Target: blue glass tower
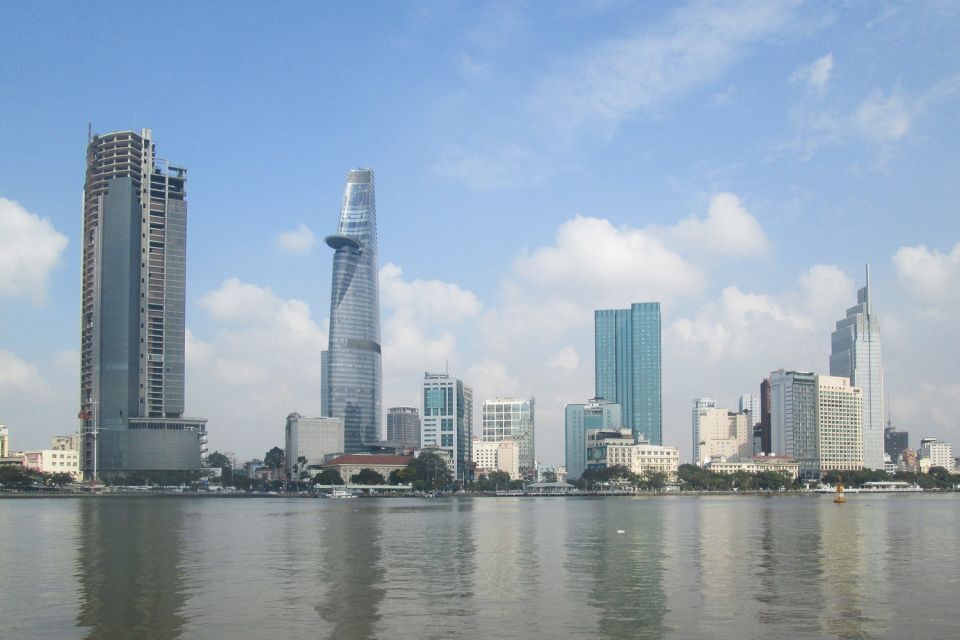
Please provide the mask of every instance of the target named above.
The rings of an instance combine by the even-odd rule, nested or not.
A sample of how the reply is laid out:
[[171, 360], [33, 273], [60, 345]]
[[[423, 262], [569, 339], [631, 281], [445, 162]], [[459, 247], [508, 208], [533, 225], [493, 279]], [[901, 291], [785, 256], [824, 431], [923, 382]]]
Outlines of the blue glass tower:
[[661, 354], [661, 330], [660, 307], [659, 302], [633, 303], [630, 309], [600, 310], [595, 311], [595, 376], [597, 397], [622, 406], [623, 426], [632, 430], [635, 440], [644, 439], [653, 444], [662, 445]]
[[328, 352], [322, 354], [323, 389], [321, 395], [322, 411], [325, 415], [344, 419], [344, 446], [346, 452], [361, 451], [366, 445], [380, 440], [382, 377], [378, 275], [378, 254], [374, 178], [372, 169], [357, 169], [348, 171], [337, 233], [326, 238], [326, 243], [335, 250], [333, 261]]

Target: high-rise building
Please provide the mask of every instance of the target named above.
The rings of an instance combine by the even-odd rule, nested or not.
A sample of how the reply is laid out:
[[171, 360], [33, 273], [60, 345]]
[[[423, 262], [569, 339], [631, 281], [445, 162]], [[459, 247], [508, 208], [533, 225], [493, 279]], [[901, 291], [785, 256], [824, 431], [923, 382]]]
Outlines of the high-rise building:
[[[319, 468], [324, 462], [326, 457], [335, 454], [344, 453], [344, 430], [342, 420], [337, 418], [303, 416], [298, 413], [292, 413], [287, 416], [285, 428], [285, 464], [288, 478], [294, 478], [293, 465], [298, 466], [298, 472], [303, 473], [308, 467]], [[305, 464], [300, 460], [301, 456], [306, 459]]]
[[826, 471], [848, 471], [862, 468], [862, 392], [843, 377], [817, 375], [812, 373], [787, 371], [781, 369], [770, 374], [771, 402], [771, 433], [773, 450], [794, 458], [799, 465], [799, 476], [804, 479], [819, 479]]
[[451, 468], [456, 481], [463, 482], [470, 482], [471, 450], [473, 431], [473, 396], [472, 389], [460, 380], [450, 377], [448, 373], [435, 373], [425, 372], [423, 383], [423, 407], [421, 423], [421, 449], [437, 449], [449, 456]]
[[693, 400], [692, 415], [692, 460], [694, 464], [702, 464], [702, 458], [700, 451], [701, 433], [700, 422], [701, 412], [710, 409], [715, 408], [715, 402], [712, 398], [706, 397], [700, 397]]
[[621, 405], [624, 425], [632, 430], [635, 440], [644, 440], [654, 444], [662, 444], [661, 322], [659, 302], [633, 303], [630, 309], [602, 310], [595, 311], [595, 374], [596, 396]]
[[817, 401], [817, 448], [819, 472], [859, 470], [863, 468], [862, 389], [852, 386], [847, 378], [833, 376], [817, 375], [816, 379]]
[[622, 413], [620, 404], [605, 401], [599, 398], [594, 398], [583, 404], [568, 404], [565, 408], [565, 459], [566, 477], [576, 481], [587, 467], [586, 438], [586, 431], [593, 429], [618, 429], [622, 427]]
[[481, 439], [486, 442], [496, 442], [509, 439], [516, 443], [519, 449], [519, 472], [521, 476], [532, 480], [536, 478], [534, 429], [535, 419], [535, 399], [498, 398], [484, 401], [482, 407]]
[[926, 437], [921, 439], [921, 446], [917, 453], [917, 465], [921, 471], [926, 472], [933, 468], [938, 467], [942, 468], [952, 473], [954, 467], [954, 461], [951, 443], [939, 441], [936, 437]]
[[807, 372], [786, 371], [782, 369], [771, 373], [769, 378], [771, 402], [771, 448], [776, 454], [791, 456], [799, 465], [800, 477], [806, 479], [819, 479], [819, 460], [817, 452], [817, 394], [815, 374]]
[[390, 407], [387, 413], [387, 440], [403, 450], [420, 447], [420, 432], [421, 426], [419, 410], [413, 407]]
[[757, 422], [759, 422], [761, 407], [760, 395], [755, 393], [747, 393], [741, 395], [739, 399], [739, 412], [742, 413], [749, 412], [751, 415], [751, 427]]
[[892, 426], [888, 426], [884, 432], [884, 451], [895, 464], [901, 453], [909, 447], [909, 434], [905, 431], [898, 431]]
[[0, 458], [8, 457], [9, 445], [9, 435], [7, 427], [1, 424], [0, 425]]
[[720, 408], [701, 408], [696, 424], [698, 428], [699, 437], [696, 447], [695, 464], [701, 465], [712, 458], [735, 459], [749, 459], [753, 454], [751, 414], [747, 412], [737, 413]]
[[88, 143], [83, 207], [81, 323], [81, 381], [80, 415], [83, 440], [80, 461], [85, 477], [141, 470], [199, 470], [205, 442], [205, 420], [184, 418], [185, 294], [186, 240], [187, 232], [186, 169], [156, 157], [151, 129], [92, 135]]
[[344, 420], [345, 448], [347, 452], [364, 451], [365, 445], [381, 441], [382, 374], [378, 274], [378, 253], [374, 177], [371, 169], [349, 170], [346, 180], [337, 233], [326, 238], [326, 243], [335, 250], [333, 260], [328, 350], [321, 354], [322, 375], [321, 412], [326, 415]]
[[771, 393], [770, 380], [766, 378], [761, 382], [760, 389], [760, 413], [759, 417], [755, 418], [755, 428], [754, 432], [755, 442], [755, 453], [773, 454], [777, 453], [772, 449], [771, 434]]
[[830, 375], [848, 378], [852, 386], [859, 387], [863, 394], [863, 466], [870, 469], [883, 469], [884, 457], [884, 389], [881, 353], [880, 328], [879, 316], [873, 312], [871, 304], [869, 267], [866, 268], [866, 285], [858, 291], [858, 304], [847, 310], [846, 317], [836, 322], [836, 328], [831, 337]]

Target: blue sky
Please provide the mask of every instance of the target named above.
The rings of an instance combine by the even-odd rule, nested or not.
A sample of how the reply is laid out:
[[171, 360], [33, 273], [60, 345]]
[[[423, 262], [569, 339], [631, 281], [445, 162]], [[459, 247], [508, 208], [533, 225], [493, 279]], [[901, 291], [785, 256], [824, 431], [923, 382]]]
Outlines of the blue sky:
[[826, 370], [831, 326], [854, 303], [865, 262], [872, 264], [876, 306], [882, 317], [887, 388], [894, 420], [915, 438], [929, 434], [959, 442], [956, 319], [960, 304], [960, 158], [960, 8], [957, 3], [596, 2], [564, 3], [201, 3], [174, 7], [125, 3], [4, 3], [0, 8], [0, 290], [0, 422], [10, 426], [14, 448], [32, 448], [76, 427], [80, 203], [88, 121], [96, 131], [152, 127], [160, 156], [188, 168], [188, 413], [210, 418], [211, 447], [254, 457], [280, 441], [286, 413], [319, 411], [319, 350], [325, 343], [331, 256], [321, 240], [335, 228], [345, 171], [359, 165], [376, 170], [383, 292], [385, 403], [416, 404], [421, 371], [449, 365], [484, 397], [513, 394], [537, 397], [537, 455], [549, 463], [561, 461], [562, 406], [593, 395], [592, 310], [646, 300], [663, 301], [665, 439], [689, 455], [689, 400], [707, 394], [729, 407], [774, 367]]

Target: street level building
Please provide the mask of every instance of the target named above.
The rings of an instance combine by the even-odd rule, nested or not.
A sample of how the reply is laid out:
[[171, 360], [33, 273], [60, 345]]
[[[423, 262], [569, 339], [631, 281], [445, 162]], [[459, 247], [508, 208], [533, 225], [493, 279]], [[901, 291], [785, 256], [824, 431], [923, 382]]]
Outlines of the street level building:
[[519, 479], [521, 475], [520, 458], [520, 448], [514, 440], [507, 438], [497, 441], [485, 441], [474, 434], [472, 441], [472, 459], [476, 466], [477, 475], [486, 475], [492, 472], [499, 471], [509, 474], [511, 480]]
[[519, 449], [519, 476], [535, 481], [535, 460], [534, 415], [535, 399], [496, 398], [497, 399], [483, 401], [482, 408], [481, 439], [486, 442], [498, 442], [509, 438]]
[[695, 425], [699, 433], [699, 440], [696, 444], [697, 457], [694, 462], [699, 465], [714, 457], [749, 459], [753, 454], [752, 429], [752, 413], [737, 413], [721, 408], [700, 409]]
[[847, 310], [846, 317], [838, 321], [831, 338], [830, 375], [848, 378], [852, 386], [860, 388], [862, 393], [863, 467], [870, 469], [883, 469], [884, 441], [884, 387], [881, 352], [880, 321], [871, 304], [870, 276], [869, 265], [866, 269], [866, 284], [858, 292], [858, 303]]
[[337, 471], [342, 479], [349, 483], [351, 477], [360, 473], [364, 469], [370, 469], [380, 474], [386, 481], [392, 472], [405, 469], [414, 456], [404, 455], [370, 454], [345, 454], [334, 458], [322, 466], [323, 470], [330, 469]]
[[0, 423], [0, 458], [8, 457], [9, 453], [9, 435], [8, 428]]
[[321, 354], [322, 385], [321, 398], [321, 414], [339, 419], [344, 421], [345, 447], [346, 452], [362, 452], [367, 444], [381, 441], [382, 372], [378, 269], [378, 247], [374, 173], [369, 169], [355, 169], [348, 172], [343, 196], [337, 233], [326, 238], [326, 244], [334, 250], [332, 277], [328, 349]]
[[402, 451], [419, 448], [421, 436], [421, 424], [419, 410], [413, 407], [390, 407], [387, 413], [387, 441], [393, 443]]
[[620, 428], [589, 429], [586, 434], [587, 469], [605, 469], [608, 465], [608, 454], [610, 446], [629, 446], [634, 444], [632, 429]]
[[[298, 472], [303, 472], [310, 468], [319, 468], [325, 459], [333, 454], [344, 453], [344, 430], [343, 421], [337, 418], [323, 417], [307, 417], [295, 412], [287, 416], [285, 428], [285, 461], [287, 477], [294, 478], [293, 466], [298, 466]], [[305, 463], [300, 461], [300, 457], [307, 458]]]
[[83, 206], [82, 251], [80, 411], [82, 442], [79, 462], [86, 478], [145, 470], [199, 470], [205, 441], [205, 419], [184, 418], [185, 290], [187, 221], [186, 170], [156, 157], [151, 129], [90, 136], [87, 152]]
[[50, 474], [59, 473], [68, 473], [74, 481], [82, 481], [82, 472], [80, 467], [79, 438], [75, 436], [54, 436], [52, 440], [51, 449], [28, 451], [23, 452], [24, 466], [37, 471]]
[[462, 482], [470, 482], [471, 457], [471, 448], [473, 433], [473, 393], [471, 388], [458, 379], [452, 377], [447, 373], [435, 373], [425, 372], [423, 382], [423, 406], [421, 426], [421, 449], [436, 449], [448, 455], [455, 480]]
[[619, 465], [627, 467], [632, 473], [642, 476], [647, 476], [652, 473], [663, 473], [670, 482], [677, 481], [679, 464], [679, 449], [676, 447], [656, 445], [641, 441], [636, 443], [626, 444], [618, 444], [610, 443], [606, 445], [606, 465]]
[[783, 456], [762, 456], [755, 456], [750, 459], [729, 460], [722, 458], [711, 459], [705, 463], [704, 467], [711, 471], [731, 474], [738, 472], [743, 472], [755, 474], [760, 472], [771, 471], [783, 474], [792, 480], [796, 480], [799, 476], [799, 465], [789, 457]]
[[659, 302], [633, 303], [629, 309], [596, 310], [595, 315], [595, 396], [621, 405], [623, 414], [623, 426], [631, 428], [636, 441], [643, 440], [656, 444], [662, 444], [661, 316]]
[[921, 471], [929, 473], [929, 469], [937, 467], [943, 468], [950, 472], [954, 471], [954, 461], [952, 447], [950, 443], [940, 441], [932, 437], [926, 437], [921, 440], [921, 445], [917, 457], [917, 464]]

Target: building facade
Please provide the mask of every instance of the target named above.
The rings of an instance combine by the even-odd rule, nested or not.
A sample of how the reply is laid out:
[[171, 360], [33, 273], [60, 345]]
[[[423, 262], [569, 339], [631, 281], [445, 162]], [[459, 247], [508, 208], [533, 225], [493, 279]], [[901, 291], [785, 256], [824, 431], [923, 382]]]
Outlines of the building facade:
[[703, 460], [700, 451], [701, 433], [700, 422], [701, 412], [706, 410], [715, 408], [715, 402], [712, 398], [706, 397], [700, 397], [693, 400], [691, 425], [692, 437], [692, 460], [694, 464], [698, 464]]
[[848, 471], [863, 469], [863, 399], [861, 389], [851, 385], [847, 378], [832, 376], [818, 375], [816, 379], [817, 391], [817, 441], [818, 469], [821, 474], [830, 471]]
[[421, 449], [433, 448], [446, 453], [450, 457], [454, 478], [460, 482], [468, 482], [471, 468], [471, 449], [473, 433], [473, 396], [472, 389], [460, 380], [451, 377], [446, 373], [435, 373], [425, 372], [423, 383], [423, 406], [421, 422]]
[[86, 477], [142, 470], [199, 470], [205, 441], [205, 420], [184, 418], [186, 245], [187, 231], [186, 170], [156, 157], [151, 129], [90, 136], [87, 152], [83, 207], [82, 250], [80, 418], [82, 438], [80, 463]]
[[23, 452], [24, 466], [45, 473], [68, 473], [74, 481], [78, 482], [82, 480], [82, 471], [80, 465], [80, 453], [79, 449], [80, 441], [77, 436], [53, 436], [50, 449]]
[[771, 402], [771, 453], [778, 455], [787, 455], [798, 462], [800, 476], [805, 479], [819, 479], [819, 458], [817, 450], [817, 395], [815, 374], [807, 372], [786, 371], [782, 369], [771, 373], [769, 378]]
[[592, 429], [618, 429], [623, 426], [621, 405], [598, 398], [594, 398], [583, 404], [568, 404], [565, 408], [565, 463], [566, 477], [576, 481], [587, 467], [586, 440], [586, 431]]
[[596, 397], [622, 405], [623, 425], [632, 429], [636, 441], [643, 440], [656, 444], [662, 444], [661, 316], [659, 302], [634, 303], [630, 309], [602, 310], [595, 311], [595, 375]]
[[889, 456], [891, 461], [896, 463], [901, 453], [909, 447], [909, 434], [905, 431], [897, 431], [893, 426], [888, 426], [884, 432], [884, 453]]
[[707, 462], [704, 467], [711, 471], [730, 474], [742, 471], [755, 474], [760, 472], [771, 471], [783, 474], [793, 480], [799, 478], [799, 465], [791, 458], [784, 456], [761, 456], [733, 461], [722, 459], [714, 459]]
[[760, 389], [760, 416], [755, 418], [755, 428], [754, 432], [755, 446], [755, 453], [771, 454], [774, 453], [772, 446], [771, 435], [771, 393], [770, 380], [766, 378], [761, 382]]
[[610, 446], [629, 446], [635, 443], [632, 430], [624, 428], [600, 428], [588, 430], [586, 434], [587, 469], [602, 469], [608, 466], [608, 454]]
[[390, 407], [387, 413], [387, 441], [391, 442], [404, 451], [415, 448], [419, 448], [421, 436], [420, 434], [421, 424], [419, 410], [414, 407]]
[[[295, 412], [287, 416], [285, 428], [285, 462], [287, 477], [294, 478], [293, 466], [297, 465], [300, 472], [309, 467], [318, 469], [329, 455], [344, 453], [344, 428], [342, 419], [326, 417], [307, 417]], [[304, 465], [298, 461], [300, 457], [305, 457], [307, 461]]]
[[921, 439], [921, 445], [917, 455], [917, 465], [921, 471], [928, 472], [932, 468], [938, 467], [943, 468], [950, 472], [954, 471], [954, 460], [952, 446], [950, 443], [940, 441], [935, 438], [929, 437]]
[[9, 453], [9, 435], [8, 428], [0, 423], [0, 458], [8, 457]]
[[323, 469], [329, 469], [336, 470], [345, 483], [350, 483], [352, 477], [358, 474], [364, 469], [370, 469], [380, 474], [387, 481], [391, 473], [406, 468], [413, 456], [378, 454], [345, 454], [334, 458], [323, 465]]
[[521, 479], [520, 448], [515, 441], [510, 438], [506, 438], [496, 441], [485, 441], [475, 434], [472, 439], [472, 460], [476, 466], [477, 474], [487, 474], [494, 471], [499, 471], [509, 474], [510, 480]]
[[752, 418], [750, 413], [736, 413], [720, 408], [700, 409], [697, 422], [699, 433], [699, 440], [696, 444], [698, 457], [695, 459], [695, 463], [702, 466], [704, 462], [714, 457], [728, 459], [747, 459], [753, 456], [752, 428], [751, 424]]
[[535, 425], [535, 399], [498, 398], [484, 401], [482, 407], [481, 439], [487, 442], [497, 442], [507, 439], [512, 440], [519, 449], [519, 475], [534, 481], [536, 476], [534, 431]]
[[606, 461], [608, 465], [621, 465], [627, 467], [632, 473], [643, 476], [653, 473], [664, 473], [670, 482], [676, 481], [678, 476], [679, 460], [679, 449], [675, 447], [656, 445], [645, 442], [639, 442], [630, 444], [607, 444], [606, 449]]
[[322, 381], [321, 402], [323, 415], [343, 419], [346, 452], [362, 451], [366, 444], [381, 440], [382, 373], [378, 270], [378, 251], [374, 175], [371, 169], [355, 169], [348, 172], [343, 196], [337, 233], [326, 238], [327, 245], [334, 249], [328, 349], [321, 356]]
[[884, 455], [884, 386], [882, 366], [879, 316], [872, 311], [869, 267], [866, 269], [866, 285], [858, 291], [858, 304], [847, 310], [846, 317], [836, 322], [836, 328], [831, 337], [830, 375], [848, 378], [852, 386], [859, 387], [863, 395], [863, 466], [870, 469], [883, 469]]

